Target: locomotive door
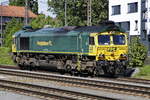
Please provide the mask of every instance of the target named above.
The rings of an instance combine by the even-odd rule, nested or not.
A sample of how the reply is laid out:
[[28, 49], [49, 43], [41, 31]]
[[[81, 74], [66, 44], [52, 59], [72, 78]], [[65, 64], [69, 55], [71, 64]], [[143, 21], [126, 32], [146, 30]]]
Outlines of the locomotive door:
[[29, 50], [29, 37], [20, 37], [20, 50]]
[[16, 42], [17, 43], [16, 39], [17, 40], [15, 36], [13, 36], [13, 40], [12, 47], [12, 52], [16, 52], [17, 48], [16, 46], [17, 46]]
[[94, 36], [90, 36], [89, 39], [89, 53], [92, 55], [96, 55], [97, 53], [95, 41], [95, 37]]
[[79, 53], [80, 51], [80, 56], [83, 52], [82, 45], [82, 35], [81, 37], [82, 33], [81, 31], [78, 35], [77, 40], [77, 49]]

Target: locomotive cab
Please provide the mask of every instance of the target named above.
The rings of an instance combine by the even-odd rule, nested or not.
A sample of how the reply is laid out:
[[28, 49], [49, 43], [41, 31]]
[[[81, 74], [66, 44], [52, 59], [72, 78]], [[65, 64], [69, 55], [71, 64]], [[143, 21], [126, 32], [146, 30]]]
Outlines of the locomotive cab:
[[114, 75], [119, 74], [123, 72], [125, 72], [128, 58], [128, 46], [127, 35], [128, 34], [115, 31], [110, 31], [112, 32], [96, 33], [91, 34], [90, 39], [92, 39], [90, 43], [90, 47], [89, 50], [91, 55], [95, 55], [96, 57], [97, 66], [102, 68], [104, 72], [104, 73], [109, 75], [112, 74]]

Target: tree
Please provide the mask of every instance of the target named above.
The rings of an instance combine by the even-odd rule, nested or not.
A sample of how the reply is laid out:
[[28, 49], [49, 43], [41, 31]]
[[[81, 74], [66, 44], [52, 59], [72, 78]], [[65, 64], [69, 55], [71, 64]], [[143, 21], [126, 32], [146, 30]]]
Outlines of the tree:
[[61, 22], [59, 20], [55, 19], [53, 19], [50, 17], [49, 16], [47, 17], [44, 15], [42, 14], [37, 17], [37, 18], [32, 20], [30, 24], [34, 29], [38, 28], [42, 28], [46, 25], [50, 25], [52, 27], [57, 27], [61, 26]]
[[12, 42], [12, 35], [16, 32], [22, 28], [23, 24], [22, 22], [21, 24], [21, 21], [16, 19], [12, 19], [11, 21], [7, 23], [6, 28], [4, 34], [5, 32], [4, 37], [4, 46], [7, 47], [11, 48]]
[[[80, 25], [78, 26], [86, 25], [87, 19], [87, 2], [84, 2], [87, 0], [66, 0], [67, 2], [67, 15], [68, 25]], [[108, 18], [108, 0], [92, 0], [92, 24], [95, 25], [99, 23], [100, 21], [105, 20]], [[48, 0], [49, 10], [53, 12], [57, 15], [57, 18], [61, 20], [63, 22], [63, 26], [65, 21], [64, 19], [65, 17], [64, 10], [65, 0]]]
[[[29, 8], [33, 13], [38, 14], [38, 0], [28, 0], [29, 2], [28, 1]], [[9, 2], [9, 5], [18, 6], [25, 6], [25, 0], [9, 0], [10, 4]]]
[[[14, 19], [16, 18], [12, 19], [11, 21], [7, 23], [6, 28], [4, 34], [4, 46], [7, 47], [11, 48], [12, 42], [12, 37], [14, 33], [18, 31], [23, 27], [23, 23], [22, 23], [21, 19]], [[52, 19], [51, 17], [47, 17], [44, 15], [39, 15], [37, 18], [32, 20], [30, 24], [34, 29], [39, 28], [43, 28], [45, 24], [46, 25], [50, 25], [52, 27], [57, 27], [61, 26], [61, 22], [60, 21], [56, 19]]]
[[139, 37], [133, 37], [135, 38], [131, 38], [131, 42], [129, 46], [129, 59], [130, 57], [129, 61], [129, 65], [133, 67], [139, 67], [143, 66], [145, 60], [147, 56], [147, 48], [141, 43], [140, 42]]

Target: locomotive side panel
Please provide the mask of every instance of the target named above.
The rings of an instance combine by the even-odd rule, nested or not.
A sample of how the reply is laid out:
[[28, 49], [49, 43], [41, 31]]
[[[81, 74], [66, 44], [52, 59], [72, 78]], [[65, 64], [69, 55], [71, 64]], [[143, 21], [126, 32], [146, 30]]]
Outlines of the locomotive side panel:
[[77, 51], [77, 37], [75, 36], [60, 36], [62, 37], [58, 36], [39, 36], [37, 37], [31, 37], [31, 42], [30, 44], [32, 45], [31, 48], [32, 51], [39, 51], [43, 52], [46, 51], [44, 52], [57, 53], [66, 53], [70, 52], [71, 54], [71, 52], [76, 53]]

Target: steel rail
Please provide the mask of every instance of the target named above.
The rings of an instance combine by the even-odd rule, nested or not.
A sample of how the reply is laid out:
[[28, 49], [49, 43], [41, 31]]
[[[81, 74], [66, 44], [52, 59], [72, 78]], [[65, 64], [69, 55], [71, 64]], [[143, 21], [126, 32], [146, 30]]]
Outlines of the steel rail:
[[96, 89], [102, 88], [105, 89], [109, 89], [113, 90], [122, 91], [126, 93], [131, 93], [135, 95], [141, 95], [145, 97], [149, 97], [150, 99], [150, 87], [142, 85], [133, 84], [114, 81], [106, 80], [99, 80], [91, 79], [76, 77], [65, 76], [61, 75], [49, 74], [44, 74], [32, 72], [15, 71], [5, 70], [0, 69], [0, 73], [3, 74], [19, 76], [24, 77], [34, 78], [36, 79], [47, 80], [59, 82], [63, 82], [72, 84], [80, 86], [87, 86], [91, 88], [92, 87]]
[[5, 80], [0, 79], [0, 88], [1, 88], [14, 91], [23, 92], [25, 94], [32, 95], [30, 96], [35, 95], [36, 95], [43, 98], [43, 97], [48, 99], [52, 98], [64, 100], [86, 100], [84, 99], [89, 100], [100, 100], [98, 99], [105, 100], [117, 100], [115, 99], [114, 99], [107, 97], [95, 95], [89, 94], [73, 91], [66, 90], [62, 89], [55, 88], [42, 86], [33, 84], [29, 84], [20, 82], [17, 82]]
[[150, 85], [150, 80], [144, 79], [132, 78], [118, 78], [117, 80], [129, 82], [139, 83], [143, 84], [147, 84]]
[[[119, 78], [113, 78], [115, 79], [111, 78], [109, 78], [97, 77], [99, 78], [95, 77], [95, 79], [105, 79], [112, 80], [113, 82], [114, 79], [118, 81], [132, 82], [135, 83], [147, 84], [150, 85], [150, 80], [146, 79], [132, 78], [123, 78], [125, 77]], [[7, 65], [0, 65], [0, 68], [9, 69], [15, 69], [19, 70], [19, 67], [15, 66]], [[39, 70], [39, 72], [40, 72], [40, 71]], [[43, 73], [43, 72], [42, 71], [42, 73]]]

